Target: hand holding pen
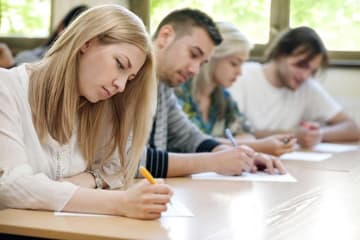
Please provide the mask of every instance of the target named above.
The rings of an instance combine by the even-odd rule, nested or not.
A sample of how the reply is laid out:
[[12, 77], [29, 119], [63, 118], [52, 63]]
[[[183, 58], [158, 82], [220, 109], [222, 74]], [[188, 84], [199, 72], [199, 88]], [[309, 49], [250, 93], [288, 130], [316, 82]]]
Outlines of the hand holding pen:
[[[259, 153], [255, 153], [253, 157], [253, 164], [251, 167], [251, 172], [255, 172], [259, 169], [260, 169], [270, 174], [273, 174], [278, 173], [282, 174], [286, 173], [286, 171], [282, 163], [281, 162], [277, 157], [265, 154]], [[235, 148], [237, 145], [235, 140], [230, 130], [228, 128], [225, 130], [225, 134], [227, 137], [232, 143]]]
[[234, 148], [244, 151], [241, 153], [240, 160], [243, 161], [244, 165], [243, 166], [243, 170], [248, 172], [251, 171], [255, 171], [256, 169], [253, 162], [254, 152], [252, 149], [246, 146], [238, 146], [238, 145], [235, 138], [233, 136], [230, 129], [228, 128], [225, 129], [225, 134], [228, 139], [231, 143]]
[[139, 170], [142, 175], [146, 178], [137, 183], [126, 190], [126, 194], [124, 194], [124, 200], [118, 203], [122, 205], [121, 208], [127, 210], [121, 215], [142, 219], [156, 219], [161, 217], [161, 213], [167, 210], [167, 205], [170, 201], [173, 192], [167, 184], [164, 184], [162, 180], [155, 180], [147, 170], [143, 166]]
[[264, 138], [258, 139], [256, 140], [261, 143], [262, 147], [261, 152], [277, 156], [293, 151], [295, 147], [295, 145], [297, 141], [296, 137], [292, 134], [276, 134]]
[[230, 129], [228, 128], [225, 129], [225, 134], [226, 136], [233, 146], [233, 147], [237, 147], [238, 146], [235, 139], [232, 134]]

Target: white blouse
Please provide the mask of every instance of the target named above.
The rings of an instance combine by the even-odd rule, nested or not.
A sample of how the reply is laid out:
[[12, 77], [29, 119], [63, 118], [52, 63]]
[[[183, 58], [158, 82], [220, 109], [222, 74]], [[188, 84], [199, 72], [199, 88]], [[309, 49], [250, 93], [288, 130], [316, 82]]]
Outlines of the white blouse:
[[[39, 140], [32, 121], [32, 116], [28, 98], [28, 87], [29, 79], [24, 65], [9, 70], [0, 68], [0, 209], [5, 207], [56, 210], [62, 210], [79, 186], [66, 182], [56, 181], [62, 178], [72, 176], [80, 173], [86, 170], [87, 164], [83, 157], [77, 144], [75, 133], [67, 145], [61, 145], [50, 137], [48, 139], [45, 144], [40, 144]], [[120, 164], [116, 153], [101, 169], [98, 164], [95, 164], [99, 169], [101, 177], [106, 181], [110, 188], [118, 188], [123, 186], [123, 178], [120, 169]]]

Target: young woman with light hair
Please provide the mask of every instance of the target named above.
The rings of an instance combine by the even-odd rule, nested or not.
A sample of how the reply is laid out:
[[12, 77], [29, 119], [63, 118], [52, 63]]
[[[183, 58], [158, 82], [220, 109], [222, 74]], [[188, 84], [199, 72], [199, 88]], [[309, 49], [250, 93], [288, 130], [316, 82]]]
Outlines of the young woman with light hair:
[[234, 134], [237, 144], [245, 144], [257, 151], [277, 155], [291, 151], [296, 140], [291, 139], [291, 135], [277, 135], [262, 139], [255, 139], [251, 125], [244, 114], [240, 112], [235, 101], [227, 90], [237, 79], [241, 74], [242, 65], [248, 58], [252, 45], [248, 39], [237, 27], [230, 23], [226, 22], [217, 22], [217, 25], [223, 38], [223, 42], [215, 48], [214, 52], [209, 61], [201, 67], [200, 71], [192, 80], [187, 82], [175, 91], [183, 108], [190, 118], [202, 131], [215, 137], [220, 143], [231, 144], [229, 140], [225, 138], [225, 129], [229, 129]]
[[[145, 27], [139, 18], [128, 10], [118, 5], [105, 5], [92, 8], [80, 15], [64, 32], [56, 41], [41, 61], [29, 64], [25, 64], [10, 70], [0, 69], [0, 150], [2, 154], [0, 161], [0, 207], [23, 208], [110, 214], [145, 219], [154, 219], [159, 217], [169, 201], [172, 193], [168, 185], [162, 184], [151, 185], [145, 179], [134, 185], [131, 184], [134, 177], [147, 140], [156, 100], [156, 83], [154, 69], [153, 51]], [[108, 191], [112, 189], [120, 189], [120, 191]]]

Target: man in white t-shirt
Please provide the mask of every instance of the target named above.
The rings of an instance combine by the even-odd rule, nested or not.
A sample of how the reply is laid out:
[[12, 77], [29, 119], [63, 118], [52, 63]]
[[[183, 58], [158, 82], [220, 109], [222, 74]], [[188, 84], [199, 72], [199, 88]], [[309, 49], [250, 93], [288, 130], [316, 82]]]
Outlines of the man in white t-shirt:
[[327, 52], [321, 39], [313, 29], [306, 27], [300, 27], [288, 31], [281, 35], [269, 51], [268, 60], [265, 64], [253, 63], [248, 63], [243, 66], [243, 74], [230, 90], [239, 105], [240, 110], [244, 112], [252, 123], [259, 138], [281, 132], [293, 132], [303, 147], [311, 147], [322, 141], [353, 141], [359, 139], [359, 131], [354, 121], [344, 112], [342, 108], [320, 85], [313, 77], [320, 68], [326, 66], [328, 62]]

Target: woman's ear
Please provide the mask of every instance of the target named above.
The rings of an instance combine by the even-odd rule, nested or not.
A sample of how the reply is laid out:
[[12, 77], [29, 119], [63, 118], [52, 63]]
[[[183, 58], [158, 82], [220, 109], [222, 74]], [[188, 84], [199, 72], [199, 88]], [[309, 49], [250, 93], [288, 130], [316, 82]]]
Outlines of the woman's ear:
[[97, 39], [92, 39], [84, 43], [82, 47], [80, 48], [80, 52], [83, 53], [84, 53], [93, 45], [96, 40]]

